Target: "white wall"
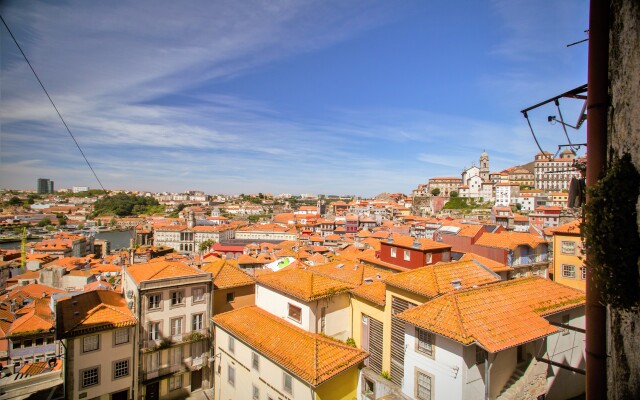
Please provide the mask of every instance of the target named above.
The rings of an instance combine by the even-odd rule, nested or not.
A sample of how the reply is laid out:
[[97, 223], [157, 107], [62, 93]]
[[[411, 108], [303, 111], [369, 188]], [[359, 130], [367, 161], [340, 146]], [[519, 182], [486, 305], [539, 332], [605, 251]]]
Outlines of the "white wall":
[[[325, 322], [325, 331], [324, 333], [337, 339], [344, 341], [351, 336], [352, 332], [351, 322], [351, 313], [349, 295], [345, 293], [322, 299], [316, 301], [306, 302], [296, 299], [276, 290], [263, 286], [258, 283], [256, 286], [256, 305], [261, 308], [280, 318], [284, 318], [288, 322], [307, 331], [314, 333], [321, 333], [321, 311], [322, 307], [326, 307]], [[301, 322], [298, 322], [288, 317], [288, 304], [292, 304], [301, 308], [302, 312]]]
[[[133, 378], [137, 376], [137, 367], [138, 360], [137, 347], [134, 342], [134, 333], [135, 327], [129, 327], [129, 342], [121, 345], [115, 345], [114, 338], [115, 330], [103, 331], [99, 333], [99, 350], [83, 353], [83, 338], [91, 335], [80, 336], [67, 341], [67, 346], [73, 346], [73, 367], [65, 372], [73, 375], [73, 386], [72, 391], [74, 399], [79, 399], [79, 393], [86, 393], [86, 398], [91, 398], [131, 388], [133, 384]], [[99, 384], [85, 388], [81, 388], [82, 378], [80, 370], [100, 366], [100, 373]], [[129, 359], [129, 376], [113, 379], [113, 361]]]
[[[547, 338], [547, 351], [543, 357], [560, 363], [584, 370], [585, 366], [585, 334], [574, 330], [568, 330], [566, 334], [562, 332], [552, 335]], [[547, 382], [548, 399], [561, 399], [574, 397], [584, 392], [585, 388], [585, 376], [552, 365], [553, 374], [548, 375]], [[570, 315], [569, 326], [585, 329], [585, 324], [584, 307], [579, 307], [571, 310], [552, 315], [546, 318], [551, 322], [562, 323], [562, 315]]]
[[434, 359], [416, 351], [417, 341], [415, 334], [415, 325], [405, 324], [405, 353], [404, 366], [403, 393], [411, 397], [415, 397], [416, 368], [432, 375], [432, 395], [434, 399], [462, 399], [464, 379], [463, 374], [465, 368], [463, 357], [463, 345], [439, 335], [435, 335]]
[[[268, 395], [273, 399], [282, 398], [292, 400], [312, 400], [316, 398], [307, 383], [290, 374], [293, 378], [293, 394], [284, 393], [283, 384], [283, 375], [284, 369], [259, 353], [259, 371], [253, 369], [251, 356], [253, 349], [236, 338], [234, 352], [230, 353], [228, 348], [229, 334], [224, 330], [216, 326], [215, 330], [216, 344], [215, 354], [220, 356], [215, 358], [215, 399], [252, 399], [253, 384], [260, 389], [260, 399], [266, 399]], [[233, 387], [228, 381], [228, 366], [235, 368], [235, 384]], [[217, 371], [220, 364], [220, 373]]]
[[[314, 314], [315, 310], [315, 301], [313, 309], [305, 302], [287, 296], [283, 293], [256, 283], [255, 296], [256, 305], [277, 317], [282, 318], [293, 325], [303, 329], [307, 331], [315, 333], [316, 325], [316, 319]], [[301, 308], [301, 323], [288, 317], [288, 303]]]

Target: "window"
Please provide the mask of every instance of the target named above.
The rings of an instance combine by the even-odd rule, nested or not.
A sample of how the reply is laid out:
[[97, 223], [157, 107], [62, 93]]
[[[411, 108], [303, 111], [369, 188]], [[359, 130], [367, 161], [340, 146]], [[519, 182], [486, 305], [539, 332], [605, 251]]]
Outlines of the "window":
[[228, 365], [228, 382], [233, 388], [235, 385], [235, 369], [230, 365]]
[[149, 340], [159, 340], [160, 338], [160, 322], [150, 322], [149, 325], [148, 334], [149, 332]]
[[44, 338], [36, 338], [35, 341], [35, 346], [42, 346], [44, 343]]
[[404, 255], [403, 257], [405, 261], [410, 261], [410, 251], [408, 250], [404, 250]]
[[416, 374], [416, 398], [420, 400], [431, 400], [432, 396], [432, 377], [429, 375], [418, 370]]
[[175, 318], [170, 320], [171, 330], [171, 334], [172, 336], [181, 335], [183, 330], [182, 329], [182, 318]]
[[561, 253], [564, 254], [574, 255], [575, 253], [575, 248], [576, 243], [572, 241], [562, 241], [561, 244]]
[[252, 352], [252, 368], [257, 371], [259, 371], [259, 367], [260, 361], [258, 353]]
[[301, 308], [291, 304], [288, 304], [288, 317], [293, 320], [299, 323], [301, 323]]
[[21, 344], [23, 344], [19, 341], [13, 341], [12, 344], [12, 349], [17, 349], [21, 348]]
[[82, 380], [81, 383], [81, 387], [84, 388], [92, 386], [99, 384], [99, 367], [95, 367], [87, 369], [81, 371]]
[[52, 336], [50, 336], [46, 338], [46, 344], [53, 344], [54, 342], [54, 337]]
[[416, 327], [416, 334], [417, 342], [416, 351], [424, 354], [430, 357], [433, 357], [433, 351], [434, 335], [427, 331]]
[[32, 347], [33, 343], [34, 342], [30, 339], [25, 339], [23, 342], [23, 347], [28, 348], [28, 347]]
[[148, 306], [149, 310], [159, 310], [161, 307], [161, 294], [154, 294], [148, 296]]
[[395, 259], [396, 255], [396, 250], [398, 250], [394, 247], [393, 246], [390, 250], [390, 254], [392, 258], [393, 256]]
[[192, 316], [192, 331], [198, 331], [202, 330], [203, 326], [203, 314], [197, 314]]
[[260, 397], [260, 392], [258, 387], [254, 384], [252, 388], [252, 399], [254, 400], [258, 400]]
[[180, 345], [170, 348], [169, 355], [169, 363], [172, 365], [179, 365], [182, 363], [183, 357], [183, 350], [181, 345]]
[[233, 354], [235, 351], [235, 341], [234, 337], [230, 336], [228, 338], [228, 348], [229, 352]]
[[175, 291], [171, 292], [171, 305], [174, 306], [183, 305], [184, 303], [184, 292], [182, 291]]
[[426, 253], [425, 256], [425, 264], [431, 264], [432, 262], [432, 253]]
[[562, 276], [565, 278], [570, 278], [574, 279], [575, 277], [575, 266], [573, 265], [569, 265], [563, 264], [562, 267]]
[[83, 338], [83, 352], [87, 352], [94, 351], [99, 349], [99, 335], [91, 335], [93, 336], [88, 336]]
[[283, 372], [283, 389], [286, 393], [293, 394], [293, 377], [285, 372]]
[[129, 374], [129, 359], [124, 359], [126, 360], [121, 360], [113, 362], [113, 379], [122, 378], [120, 377], [128, 376]]
[[175, 375], [170, 377], [169, 382], [169, 390], [171, 391], [176, 390], [182, 388], [182, 375]]
[[229, 303], [233, 302], [235, 298], [235, 296], [234, 292], [230, 292], [226, 293], [226, 302]]
[[204, 295], [204, 288], [196, 288], [192, 289], [192, 302], [194, 303], [201, 302], [205, 300]]
[[478, 346], [475, 347], [476, 353], [476, 364], [480, 364], [484, 363], [487, 358], [487, 353], [485, 350]]
[[147, 371], [157, 371], [159, 368], [159, 364], [161, 352], [152, 352], [146, 355], [146, 367]]
[[581, 278], [582, 280], [586, 280], [587, 271], [586, 267], [581, 267]]
[[114, 343], [117, 345], [130, 342], [129, 341], [129, 329], [127, 328], [123, 328], [125, 329], [120, 329], [115, 331], [114, 333], [115, 339]]

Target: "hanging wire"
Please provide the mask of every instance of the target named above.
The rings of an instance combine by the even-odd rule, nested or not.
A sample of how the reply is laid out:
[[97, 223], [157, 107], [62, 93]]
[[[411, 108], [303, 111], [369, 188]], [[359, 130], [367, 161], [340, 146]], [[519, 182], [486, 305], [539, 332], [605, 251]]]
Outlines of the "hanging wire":
[[[528, 114], [526, 111], [523, 111], [523, 114], [527, 122], [530, 129], [530, 131], [538, 148], [543, 155], [547, 154], [542, 150], [542, 149], [536, 137], [532, 127], [531, 123], [529, 119]], [[549, 157], [550, 161], [552, 159], [551, 156]]]
[[561, 124], [566, 137], [569, 145], [570, 145], [570, 147], [574, 152], [578, 150], [580, 148], [574, 148], [574, 147], [569, 137], [563, 117], [560, 106], [559, 101], [559, 99], [555, 99], [555, 104], [557, 108], [560, 119]]
[[51, 103], [56, 112], [66, 129], [68, 133], [74, 142], [92, 173], [102, 189], [106, 194], [107, 192], [80, 146], [71, 131], [58, 109], [39, 77], [35, 70], [10, 29], [1, 14], [0, 19], [7, 30], [26, 62], [30, 68], [47, 97]]

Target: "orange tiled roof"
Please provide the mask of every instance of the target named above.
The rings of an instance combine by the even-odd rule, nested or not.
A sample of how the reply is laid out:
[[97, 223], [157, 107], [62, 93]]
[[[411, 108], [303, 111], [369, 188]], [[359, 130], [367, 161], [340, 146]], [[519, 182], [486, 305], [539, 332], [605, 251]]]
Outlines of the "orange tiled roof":
[[502, 282], [479, 288], [456, 291], [439, 297], [397, 315], [399, 319], [467, 345], [476, 342], [483, 348], [493, 353], [525, 343], [557, 332], [557, 328], [551, 325], [543, 316], [555, 313], [583, 305], [585, 301], [584, 293], [579, 291], [540, 277], [531, 277]]
[[498, 282], [500, 279], [488, 271], [472, 261], [455, 261], [457, 262], [440, 263], [396, 274], [389, 276], [386, 280], [387, 285], [399, 288], [428, 297], [435, 297], [441, 294], [451, 292], [457, 290], [452, 286], [452, 281], [459, 280], [462, 288], [465, 288]]
[[551, 229], [550, 232], [556, 234], [561, 234], [580, 235], [580, 226], [583, 220], [576, 220]]
[[237, 265], [233, 264], [227, 260], [219, 260], [219, 261], [202, 266], [202, 271], [206, 271], [211, 273], [213, 277], [213, 282], [216, 289], [223, 289], [249, 285], [253, 285], [255, 282], [253, 278], [239, 268]]
[[237, 262], [239, 264], [255, 264], [259, 263], [257, 259], [251, 256], [246, 254], [243, 254], [238, 257]]
[[288, 294], [304, 301], [310, 301], [335, 295], [351, 289], [354, 285], [307, 270], [298, 268], [287, 268], [274, 273], [260, 276], [256, 278], [258, 283]]
[[[409, 236], [393, 235], [393, 242], [388, 245], [421, 250], [430, 250], [449, 249], [453, 246], [443, 243], [436, 242], [430, 239], [422, 238], [416, 239]], [[419, 242], [419, 247], [413, 247], [415, 241]]]
[[63, 299], [57, 302], [56, 306], [58, 337], [65, 338], [86, 334], [92, 332], [136, 325], [136, 319], [127, 306], [125, 299], [121, 294], [108, 290], [94, 290]]
[[384, 282], [380, 281], [374, 282], [373, 283], [360, 285], [351, 290], [351, 293], [357, 296], [372, 302], [377, 305], [384, 306], [386, 301], [386, 286]]
[[474, 253], [468, 252], [461, 257], [459, 261], [466, 261], [473, 260], [483, 265], [488, 268], [492, 271], [496, 273], [508, 271], [514, 269], [504, 264], [496, 261], [482, 256], [480, 256]]
[[514, 250], [518, 245], [527, 245], [534, 249], [539, 245], [547, 242], [539, 237], [529, 233], [525, 233], [504, 231], [500, 233], [485, 233], [478, 238], [475, 244], [490, 247]]
[[159, 279], [179, 277], [202, 274], [204, 272], [178, 261], [159, 261], [146, 263], [136, 264], [129, 266], [126, 271], [134, 280], [138, 284], [144, 281]]
[[315, 387], [344, 371], [360, 364], [369, 354], [361, 350], [347, 345], [335, 340], [307, 332], [288, 323], [255, 306], [242, 308], [215, 316], [213, 320], [216, 325], [235, 336], [293, 374]]
[[30, 376], [38, 375], [38, 374], [55, 371], [62, 369], [63, 363], [62, 359], [57, 359], [55, 363], [52, 367], [49, 365], [48, 361], [37, 362], [33, 363], [27, 363], [19, 370], [19, 374]]
[[373, 279], [375, 281], [382, 281], [388, 276], [392, 274], [391, 272], [363, 264], [359, 264], [353, 261], [346, 261], [340, 260], [320, 265], [312, 266], [306, 268], [312, 271], [326, 276], [346, 282], [353, 285], [362, 285], [367, 278]]
[[34, 300], [33, 305], [27, 313], [14, 320], [9, 329], [7, 336], [18, 336], [27, 335], [39, 332], [48, 331], [54, 326], [54, 322], [52, 313], [49, 304], [51, 300], [48, 298], [38, 298]]

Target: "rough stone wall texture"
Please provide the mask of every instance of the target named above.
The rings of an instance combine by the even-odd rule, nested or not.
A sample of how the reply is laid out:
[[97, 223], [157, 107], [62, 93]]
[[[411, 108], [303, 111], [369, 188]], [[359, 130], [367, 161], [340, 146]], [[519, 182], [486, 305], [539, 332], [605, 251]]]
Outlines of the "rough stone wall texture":
[[[609, 143], [614, 155], [619, 157], [626, 153], [630, 154], [636, 168], [640, 173], [640, 0], [610, 0], [611, 10], [609, 65], [611, 107], [609, 113]], [[609, 351], [608, 368], [608, 395], [610, 399], [640, 399], [640, 314], [640, 310], [628, 311], [610, 309], [608, 340]], [[640, 236], [640, 197], [636, 203], [638, 232]], [[637, 266], [640, 268], [640, 259]]]

